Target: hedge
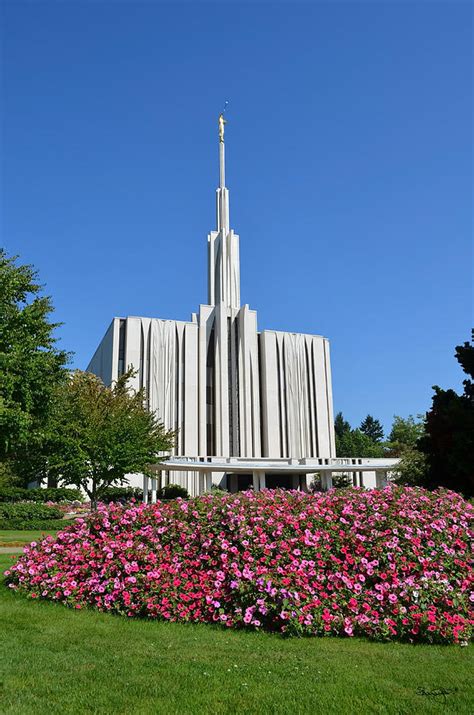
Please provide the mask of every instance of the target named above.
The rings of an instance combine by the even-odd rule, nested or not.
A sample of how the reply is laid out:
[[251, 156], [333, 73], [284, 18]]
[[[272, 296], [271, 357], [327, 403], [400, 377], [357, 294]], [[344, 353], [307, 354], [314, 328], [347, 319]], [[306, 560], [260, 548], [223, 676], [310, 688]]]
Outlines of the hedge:
[[[143, 498], [143, 491], [141, 488], [127, 487], [108, 487], [101, 492], [99, 501], [104, 503], [119, 502], [129, 502], [133, 499], [141, 502]], [[157, 491], [157, 498], [161, 500], [168, 500], [180, 497], [185, 499], [189, 499], [189, 493], [184, 487], [174, 484], [168, 484]]]
[[123, 502], [128, 502], [134, 499], [141, 501], [143, 497], [143, 492], [141, 488], [127, 487], [106, 487], [101, 494], [99, 500], [104, 503], [109, 503], [118, 501]]
[[29, 520], [25, 519], [0, 519], [0, 530], [11, 530], [24, 531], [31, 530], [50, 531], [61, 530], [75, 521], [73, 520], [49, 520], [33, 519]]
[[184, 499], [189, 499], [189, 494], [187, 490], [183, 487], [179, 485], [173, 484], [168, 484], [158, 491], [157, 496], [159, 499], [163, 499], [165, 500], [170, 499], [174, 499], [180, 497]]
[[48, 501], [55, 502], [85, 501], [79, 489], [62, 487], [56, 488], [41, 488], [27, 489], [15, 487], [4, 487], [0, 489], [0, 502], [18, 502], [23, 501], [44, 503]]
[[30, 520], [34, 519], [44, 521], [61, 519], [62, 513], [60, 509], [56, 507], [33, 503], [0, 503], [0, 520], [18, 519], [21, 520]]

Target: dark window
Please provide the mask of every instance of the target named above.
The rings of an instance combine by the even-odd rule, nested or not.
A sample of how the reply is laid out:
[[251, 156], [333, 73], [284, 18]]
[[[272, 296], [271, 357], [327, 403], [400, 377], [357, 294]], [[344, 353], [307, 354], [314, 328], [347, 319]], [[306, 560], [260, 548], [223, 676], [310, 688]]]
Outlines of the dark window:
[[214, 390], [215, 368], [215, 331], [213, 325], [209, 338], [206, 360], [206, 390], [207, 416], [206, 439], [207, 455], [212, 457], [215, 453], [215, 434], [214, 411], [215, 394]]
[[126, 337], [126, 319], [120, 319], [119, 324], [119, 340], [118, 363], [118, 375], [119, 377], [124, 374], [125, 370], [125, 359]]

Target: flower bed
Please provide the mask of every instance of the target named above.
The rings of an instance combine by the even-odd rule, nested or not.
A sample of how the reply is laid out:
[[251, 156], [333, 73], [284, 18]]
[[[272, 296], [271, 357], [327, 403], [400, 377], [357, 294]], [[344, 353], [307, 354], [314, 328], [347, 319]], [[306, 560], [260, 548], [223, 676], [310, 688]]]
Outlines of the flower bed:
[[455, 493], [390, 487], [380, 491], [344, 490], [315, 495], [277, 490], [224, 496], [207, 495], [196, 499], [128, 508], [117, 505], [101, 506], [95, 515], [81, 520], [59, 534], [30, 545], [6, 575], [10, 587], [27, 592], [32, 598], [53, 599], [77, 608], [88, 606], [132, 617], [160, 618], [174, 621], [217, 622], [229, 627], [263, 628], [292, 635], [362, 635], [376, 639], [439, 642], [462, 642], [470, 636], [473, 621], [468, 594], [473, 575], [470, 567], [468, 522], [474, 509]]

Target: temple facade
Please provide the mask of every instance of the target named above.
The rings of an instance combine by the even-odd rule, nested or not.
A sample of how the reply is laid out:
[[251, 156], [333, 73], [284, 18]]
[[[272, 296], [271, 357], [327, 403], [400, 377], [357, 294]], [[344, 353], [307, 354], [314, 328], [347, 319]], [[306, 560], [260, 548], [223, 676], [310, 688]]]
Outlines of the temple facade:
[[[165, 427], [176, 432], [174, 456], [191, 458], [288, 459], [335, 458], [335, 446], [329, 342], [324, 336], [268, 330], [258, 331], [257, 312], [240, 301], [239, 237], [230, 226], [229, 191], [225, 183], [225, 158], [224, 121], [219, 117], [219, 186], [216, 192], [216, 229], [208, 233], [208, 302], [193, 313], [190, 322], [135, 316], [114, 318], [87, 368], [109, 385], [131, 365], [137, 370], [134, 387], [145, 387], [149, 409], [155, 411]], [[186, 486], [191, 493], [200, 492], [199, 479], [189, 471], [174, 471], [171, 481]], [[223, 472], [216, 481], [233, 490], [247, 484], [245, 479], [231, 485]]]

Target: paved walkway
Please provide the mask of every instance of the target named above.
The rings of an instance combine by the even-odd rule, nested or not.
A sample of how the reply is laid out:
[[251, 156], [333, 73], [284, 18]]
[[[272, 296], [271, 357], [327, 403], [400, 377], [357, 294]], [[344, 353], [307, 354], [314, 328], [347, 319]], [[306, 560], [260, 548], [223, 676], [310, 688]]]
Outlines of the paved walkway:
[[23, 552], [24, 547], [3, 546], [1, 546], [0, 549], [0, 554], [19, 554]]

